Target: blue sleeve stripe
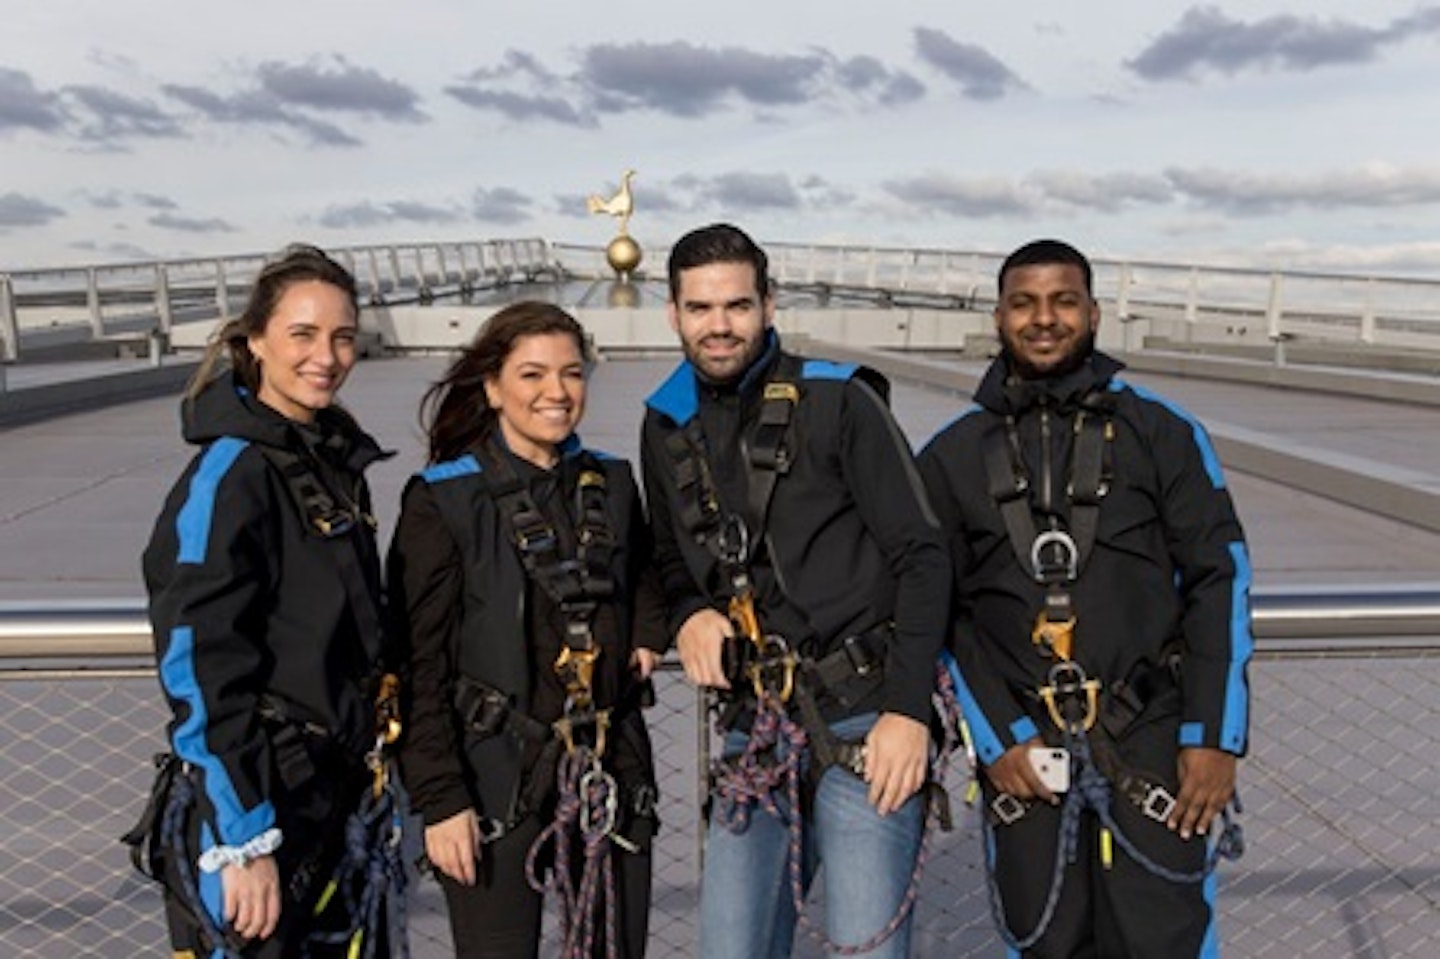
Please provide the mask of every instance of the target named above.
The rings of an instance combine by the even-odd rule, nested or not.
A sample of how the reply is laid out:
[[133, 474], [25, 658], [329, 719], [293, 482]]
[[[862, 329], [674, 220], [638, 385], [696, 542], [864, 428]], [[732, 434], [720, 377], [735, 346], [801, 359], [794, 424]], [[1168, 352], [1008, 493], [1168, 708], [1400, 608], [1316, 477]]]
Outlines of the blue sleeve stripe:
[[1200, 746], [1204, 744], [1204, 724], [1200, 722], [1189, 722], [1181, 724], [1178, 733], [1178, 745], [1185, 747]]
[[824, 360], [808, 359], [803, 362], [801, 376], [806, 379], [847, 380], [852, 378], [859, 366], [854, 363], [843, 363]]
[[1029, 716], [1023, 716], [1011, 723], [1010, 730], [1012, 738], [1016, 743], [1021, 743], [1039, 736], [1039, 729]]
[[983, 713], [972, 691], [964, 679], [954, 655], [944, 650], [940, 656], [954, 683], [962, 711], [970, 728], [977, 754], [986, 765], [992, 763], [1004, 754], [1004, 747], [991, 724]]
[[199, 564], [205, 561], [217, 493], [220, 482], [248, 443], [237, 438], [225, 437], [213, 442], [203, 455], [200, 463], [191, 479], [186, 501], [177, 514], [176, 527], [179, 545], [177, 562], [183, 564]]
[[1128, 389], [1141, 398], [1160, 405], [1188, 424], [1191, 429], [1195, 443], [1200, 452], [1205, 469], [1213, 487], [1217, 489], [1225, 489], [1225, 484], [1223, 472], [1219, 458], [1207, 433], [1203, 426], [1192, 414], [1168, 399], [1144, 388], [1119, 380], [1111, 380], [1111, 390]]
[[1245, 748], [1248, 725], [1249, 697], [1246, 669], [1253, 653], [1254, 643], [1251, 631], [1250, 602], [1249, 598], [1253, 575], [1245, 543], [1236, 540], [1228, 546], [1235, 569], [1231, 599], [1231, 654], [1220, 740], [1222, 748], [1237, 753]]
[[470, 454], [466, 454], [456, 459], [435, 464], [421, 471], [421, 478], [429, 484], [433, 484], [467, 475], [479, 474], [482, 470], [474, 456]]
[[211, 752], [205, 739], [208, 711], [195, 671], [195, 637], [191, 626], [178, 626], [171, 630], [170, 641], [160, 665], [161, 683], [171, 697], [188, 705], [189, 715], [172, 731], [172, 744], [177, 757], [203, 770], [205, 790], [214, 808], [221, 842], [226, 845], [240, 845], [275, 825], [274, 809], [267, 800], [250, 810], [245, 809], [221, 760]]

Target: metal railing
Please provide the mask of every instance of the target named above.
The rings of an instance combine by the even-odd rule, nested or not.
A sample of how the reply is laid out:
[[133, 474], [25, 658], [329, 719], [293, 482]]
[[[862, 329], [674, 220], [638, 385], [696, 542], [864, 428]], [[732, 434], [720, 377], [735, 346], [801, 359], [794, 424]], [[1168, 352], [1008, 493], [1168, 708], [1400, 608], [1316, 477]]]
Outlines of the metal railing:
[[[0, 272], [0, 361], [16, 361], [25, 349], [168, 331], [177, 323], [211, 321], [232, 315], [242, 306], [256, 273], [274, 253], [248, 253], [227, 256]], [[457, 242], [439, 242], [333, 247], [328, 250], [358, 278], [362, 299], [371, 303], [418, 302], [557, 275], [556, 262], [545, 239], [531, 238]]]
[[[1094, 259], [1096, 294], [1130, 334], [1175, 345], [1259, 345], [1273, 349], [1276, 362], [1284, 362], [1287, 342], [1440, 354], [1440, 280], [1269, 270], [1101, 258]], [[0, 272], [0, 361], [13, 361], [35, 346], [170, 329], [173, 324], [230, 315], [268, 254], [249, 253], [229, 256]], [[995, 273], [1004, 256], [998, 252], [777, 242], [766, 244], [779, 287], [830, 301], [897, 307], [988, 311], [993, 304]], [[540, 278], [604, 279], [612, 275], [601, 246], [520, 239], [363, 245], [332, 248], [355, 273], [366, 297], [377, 303], [421, 301]], [[663, 279], [668, 248], [647, 250], [636, 279]]]
[[[1252, 748], [1240, 771], [1248, 854], [1222, 869], [1218, 900], [1225, 953], [1251, 957], [1430, 957], [1440, 948], [1440, 824], [1433, 812], [1440, 771], [1433, 759], [1440, 735], [1440, 585], [1332, 592], [1317, 590], [1256, 591], [1255, 613], [1258, 653], [1251, 669], [1253, 700]], [[163, 747], [164, 706], [148, 659], [150, 639], [137, 601], [54, 605], [8, 603], [0, 607], [0, 713], [6, 717], [6, 736], [0, 739], [0, 954], [18, 957], [69, 955], [123, 957], [160, 952], [165, 938], [157, 889], [134, 874], [116, 838], [136, 817], [151, 776], [148, 756]], [[659, 675], [659, 703], [649, 716], [662, 792], [652, 908], [651, 954], [684, 956], [696, 953], [698, 785], [703, 756], [696, 696], [672, 668]], [[915, 957], [975, 957], [999, 954], [987, 906], [979, 813], [961, 810], [953, 833], [935, 833], [917, 907]], [[452, 956], [443, 901], [433, 881], [412, 886], [409, 939], [415, 959]], [[964, 795], [965, 770], [956, 768], [947, 782], [953, 796]], [[821, 951], [801, 935], [795, 955], [815, 959]]]

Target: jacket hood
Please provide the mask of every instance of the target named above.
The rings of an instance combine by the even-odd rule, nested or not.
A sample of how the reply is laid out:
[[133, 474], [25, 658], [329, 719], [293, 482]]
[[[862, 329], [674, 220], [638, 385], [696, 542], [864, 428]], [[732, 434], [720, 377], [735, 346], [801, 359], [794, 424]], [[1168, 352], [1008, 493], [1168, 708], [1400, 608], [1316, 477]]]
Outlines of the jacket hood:
[[1104, 390], [1110, 381], [1125, 366], [1122, 362], [1100, 351], [1094, 351], [1075, 369], [1059, 377], [1025, 380], [1012, 376], [1009, 361], [1002, 353], [987, 370], [974, 395], [976, 403], [999, 414], [1020, 414], [1044, 400], [1050, 406], [1062, 409], [1077, 405], [1083, 397], [1097, 389]]
[[295, 450], [306, 444], [323, 446], [333, 455], [333, 459], [358, 473], [371, 463], [394, 455], [393, 451], [383, 451], [373, 437], [361, 429], [353, 417], [341, 408], [334, 406], [318, 411], [313, 426], [293, 422], [261, 402], [228, 371], [213, 378], [194, 399], [186, 398], [181, 405], [182, 435], [189, 444], [203, 445], [227, 436], [274, 448]]

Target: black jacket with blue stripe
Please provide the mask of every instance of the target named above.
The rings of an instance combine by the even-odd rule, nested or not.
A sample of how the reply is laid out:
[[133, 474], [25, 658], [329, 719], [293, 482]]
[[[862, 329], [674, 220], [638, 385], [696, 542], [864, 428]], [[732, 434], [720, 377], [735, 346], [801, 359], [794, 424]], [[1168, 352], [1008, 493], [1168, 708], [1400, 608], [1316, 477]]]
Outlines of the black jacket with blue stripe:
[[[770, 502], [760, 562], [751, 570], [762, 628], [799, 641], [803, 652], [820, 659], [846, 639], [892, 620], [896, 629], [887, 653], [883, 685], [868, 697], [847, 705], [820, 700], [828, 719], [877, 710], [928, 721], [936, 660], [943, 642], [950, 571], [938, 523], [927, 505], [908, 444], [879, 395], [864, 380], [874, 373], [851, 365], [804, 358], [800, 362], [799, 401], [794, 413], [791, 470], [777, 479]], [[668, 438], [699, 416], [722, 509], [746, 512], [746, 470], [742, 450], [760, 410], [764, 385], [781, 354], [778, 336], [771, 332], [766, 352], [735, 386], [705, 384], [686, 361], [649, 397], [642, 433], [642, 465], [659, 569], [673, 635], [689, 616], [705, 606], [724, 611], [729, 595], [716, 558], [678, 522], [686, 507], [666, 445]]]
[[1250, 566], [1243, 534], [1215, 452], [1203, 427], [1190, 415], [1159, 396], [1115, 378], [1123, 365], [1097, 352], [1076, 371], [1049, 381], [1008, 382], [1004, 357], [990, 366], [975, 394], [977, 403], [934, 437], [919, 456], [919, 468], [949, 541], [954, 564], [956, 608], [951, 644], [959, 669], [961, 701], [981, 759], [991, 763], [1010, 747], [1054, 726], [1033, 693], [1045, 680], [1051, 660], [1037, 654], [1030, 635], [1046, 593], [1017, 559], [987, 477], [985, 436], [1013, 415], [1028, 474], [1040, 483], [1040, 437], [1048, 430], [1061, 516], [1069, 515], [1064, 493], [1075, 440], [1074, 422], [1078, 401], [1093, 389], [1106, 392], [1113, 401], [1112, 480], [1100, 506], [1094, 547], [1071, 592], [1075, 606], [1074, 657], [1088, 672], [1108, 685], [1160, 661], [1165, 646], [1179, 639], [1183, 653], [1178, 746], [1209, 746], [1242, 755], [1247, 746], [1249, 694], [1246, 672], [1253, 645], [1249, 625]]
[[[385, 455], [345, 411], [321, 410], [313, 426], [300, 426], [263, 405], [225, 374], [182, 408], [185, 440], [201, 447], [168, 495], [142, 560], [161, 683], [173, 714], [167, 730], [173, 752], [199, 770], [204, 845], [241, 845], [287, 819], [275, 809], [282, 786], [259, 712], [262, 695], [280, 706], [291, 719], [323, 730], [353, 766], [360, 764], [374, 734], [373, 684], [384, 649], [381, 635], [363, 635], [353, 607], [340, 562], [354, 560], [379, 610], [380, 576], [374, 533], [365, 522], [356, 522], [349, 533], [326, 539], [313, 532], [276, 467], [262, 453], [265, 446], [302, 453], [308, 445], [319, 458], [324, 479], [340, 503], [349, 499], [368, 511], [369, 494], [362, 475], [366, 466]], [[287, 836], [287, 846], [305, 839]]]

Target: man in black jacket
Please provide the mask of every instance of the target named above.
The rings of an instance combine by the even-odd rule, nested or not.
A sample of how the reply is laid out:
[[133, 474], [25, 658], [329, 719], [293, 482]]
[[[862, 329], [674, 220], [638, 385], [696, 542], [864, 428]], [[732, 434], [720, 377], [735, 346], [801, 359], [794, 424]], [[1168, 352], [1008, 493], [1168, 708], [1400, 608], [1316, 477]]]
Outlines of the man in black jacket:
[[[717, 773], [703, 880], [700, 944], [706, 958], [787, 955], [796, 921], [796, 902], [819, 861], [826, 865], [828, 937], [871, 956], [907, 955], [910, 919], [902, 901], [913, 872], [924, 816], [919, 790], [927, 777], [929, 700], [946, 618], [949, 567], [938, 526], [924, 499], [907, 445], [877, 392], [885, 383], [871, 370], [792, 356], [780, 349], [764, 252], [738, 228], [721, 223], [690, 232], [672, 247], [669, 316], [687, 359], [649, 399], [642, 437], [642, 464], [670, 623], [688, 679], [724, 692], [727, 758], [749, 752]], [[795, 885], [788, 870], [795, 850], [804, 849]], [[791, 800], [802, 776], [807, 782], [797, 810]]]
[[[1128, 956], [1160, 959], [1214, 954], [1213, 882], [1202, 881], [1212, 827], [1233, 795], [1237, 761], [1247, 745], [1250, 569], [1243, 534], [1213, 449], [1202, 426], [1170, 402], [1116, 378], [1123, 365], [1093, 348], [1099, 317], [1089, 262], [1077, 249], [1043, 239], [1018, 248], [1001, 266], [995, 320], [1003, 349], [976, 390], [976, 404], [931, 441], [919, 458], [921, 473], [950, 543], [957, 589], [953, 646], [960, 697], [985, 775], [986, 813], [993, 829], [992, 862], [1008, 943], [1030, 957]], [[1079, 824], [1079, 856], [1059, 874], [1054, 869], [1062, 832]], [[1090, 804], [1102, 779], [1112, 790], [1107, 810]]]

